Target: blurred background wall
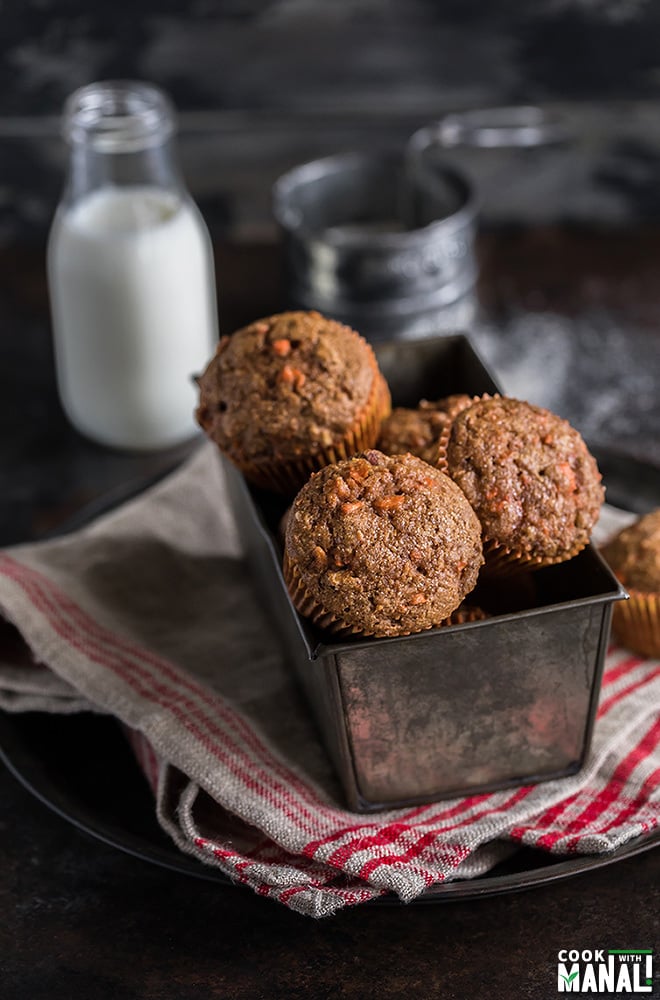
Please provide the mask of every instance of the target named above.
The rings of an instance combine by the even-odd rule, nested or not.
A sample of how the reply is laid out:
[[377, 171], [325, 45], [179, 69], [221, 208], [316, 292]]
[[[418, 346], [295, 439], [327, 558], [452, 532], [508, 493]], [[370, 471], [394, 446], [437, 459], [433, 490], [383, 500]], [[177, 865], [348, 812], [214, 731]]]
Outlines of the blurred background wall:
[[[15, 241], [43, 242], [61, 186], [65, 152], [58, 134], [58, 116], [64, 98], [75, 88], [98, 78], [133, 77], [152, 80], [168, 90], [180, 112], [181, 148], [186, 176], [216, 238], [272, 238], [269, 186], [281, 171], [303, 160], [344, 149], [400, 147], [416, 128], [450, 111], [497, 104], [542, 103], [571, 120], [575, 140], [546, 165], [540, 188], [535, 179], [533, 151], [512, 157], [506, 169], [508, 189], [491, 198], [485, 185], [484, 223], [550, 216], [570, 221], [599, 218], [606, 225], [660, 216], [660, 5], [648, 0], [506, 0], [491, 5], [481, 0], [245, 0], [114, 0], [4, 0], [0, 12], [0, 245]], [[487, 156], [477, 158], [488, 173]]]

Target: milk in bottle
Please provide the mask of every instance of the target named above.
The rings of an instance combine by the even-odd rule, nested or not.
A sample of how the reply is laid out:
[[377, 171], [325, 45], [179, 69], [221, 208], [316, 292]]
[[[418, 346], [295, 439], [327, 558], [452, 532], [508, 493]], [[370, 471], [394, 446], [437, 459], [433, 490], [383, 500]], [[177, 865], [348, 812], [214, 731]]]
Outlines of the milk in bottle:
[[203, 220], [176, 173], [170, 150], [173, 116], [162, 92], [143, 84], [92, 84], [73, 95], [65, 112], [65, 131], [72, 147], [70, 181], [52, 227], [47, 254], [58, 388], [67, 416], [79, 430], [100, 443], [121, 448], [152, 449], [173, 445], [192, 435], [196, 428], [193, 415], [198, 395], [192, 377], [203, 369], [213, 351], [217, 337], [214, 272], [210, 241]]

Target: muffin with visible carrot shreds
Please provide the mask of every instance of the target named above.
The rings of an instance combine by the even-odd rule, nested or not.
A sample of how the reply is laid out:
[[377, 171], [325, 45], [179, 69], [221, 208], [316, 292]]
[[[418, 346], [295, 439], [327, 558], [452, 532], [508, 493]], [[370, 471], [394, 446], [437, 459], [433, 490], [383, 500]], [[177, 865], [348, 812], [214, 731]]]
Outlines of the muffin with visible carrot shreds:
[[206, 433], [252, 483], [277, 492], [293, 495], [313, 471], [375, 445], [383, 419], [391, 410], [390, 394], [370, 345], [355, 331], [316, 312], [295, 311], [274, 315], [257, 321], [220, 341], [215, 355], [198, 381], [200, 397], [196, 418]]
[[612, 627], [615, 634], [625, 646], [645, 656], [660, 657], [660, 509], [656, 509], [640, 518], [632, 525], [624, 529], [602, 547], [601, 552], [617, 577], [629, 593], [629, 600], [616, 603], [613, 609]]
[[505, 573], [521, 567], [538, 568], [571, 559], [587, 544], [604, 499], [604, 491], [596, 462], [580, 435], [568, 422], [547, 410], [512, 398], [481, 399], [459, 413], [445, 432], [439, 451], [439, 465], [461, 488], [481, 522], [487, 569]]
[[406, 635], [444, 624], [474, 587], [483, 561], [479, 522], [460, 489], [440, 471], [412, 455], [387, 456], [373, 449], [349, 460], [326, 467], [314, 475], [297, 495], [287, 521], [283, 572], [293, 602], [300, 613], [333, 632], [380, 636]]

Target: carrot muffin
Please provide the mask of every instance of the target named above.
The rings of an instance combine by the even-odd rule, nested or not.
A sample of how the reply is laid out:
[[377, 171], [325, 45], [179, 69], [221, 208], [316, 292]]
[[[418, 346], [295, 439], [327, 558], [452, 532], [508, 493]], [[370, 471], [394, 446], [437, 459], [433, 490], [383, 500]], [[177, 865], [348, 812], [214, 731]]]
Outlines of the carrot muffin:
[[420, 401], [418, 407], [413, 409], [400, 407], [395, 408], [382, 424], [378, 448], [389, 455], [408, 453], [415, 455], [429, 462], [435, 462], [437, 446], [443, 431], [453, 416], [472, 401], [472, 397], [465, 394], [457, 394], [432, 402], [424, 399]]
[[486, 558], [491, 567], [543, 566], [571, 558], [587, 544], [604, 498], [604, 491], [596, 463], [578, 432], [563, 419], [545, 409], [510, 398], [481, 399], [459, 413], [446, 433], [440, 465], [462, 489], [481, 522]]
[[294, 604], [300, 612], [328, 629], [378, 636], [406, 635], [442, 624], [475, 586], [482, 559], [480, 527], [476, 517], [459, 488], [443, 473], [412, 455], [388, 456], [372, 449], [349, 460], [325, 468], [312, 477], [297, 496], [288, 520], [285, 543], [284, 574]]
[[293, 493], [316, 469], [372, 446], [377, 440], [382, 419], [390, 412], [390, 394], [370, 346], [357, 332], [316, 312], [297, 311], [279, 314], [255, 322], [220, 341], [215, 355], [199, 379], [200, 403], [195, 416], [205, 432], [253, 483], [279, 492]]
[[602, 548], [602, 553], [617, 577], [630, 594], [630, 600], [616, 603], [613, 609], [613, 629], [618, 638], [629, 648], [643, 655], [660, 657], [660, 509], [656, 509], [623, 530]]

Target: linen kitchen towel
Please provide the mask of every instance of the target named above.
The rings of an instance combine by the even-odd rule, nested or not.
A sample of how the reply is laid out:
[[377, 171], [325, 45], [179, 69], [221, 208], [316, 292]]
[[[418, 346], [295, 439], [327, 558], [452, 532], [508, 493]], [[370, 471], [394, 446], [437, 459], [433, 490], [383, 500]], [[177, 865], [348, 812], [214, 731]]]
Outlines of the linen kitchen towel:
[[203, 444], [186, 464], [164, 481], [83, 530], [51, 541], [15, 547], [0, 554], [0, 705], [8, 711], [99, 712], [112, 714], [125, 726], [138, 759], [154, 789], [158, 820], [181, 849], [305, 915], [324, 916], [391, 891], [407, 902], [438, 882], [481, 875], [520, 843], [560, 854], [607, 852], [657, 827], [660, 814], [660, 664], [612, 646], [608, 654], [591, 755], [579, 775], [545, 783], [365, 816], [345, 810], [336, 780], [290, 673], [275, 630], [255, 592], [241, 553], [220, 465], [210, 444]]

